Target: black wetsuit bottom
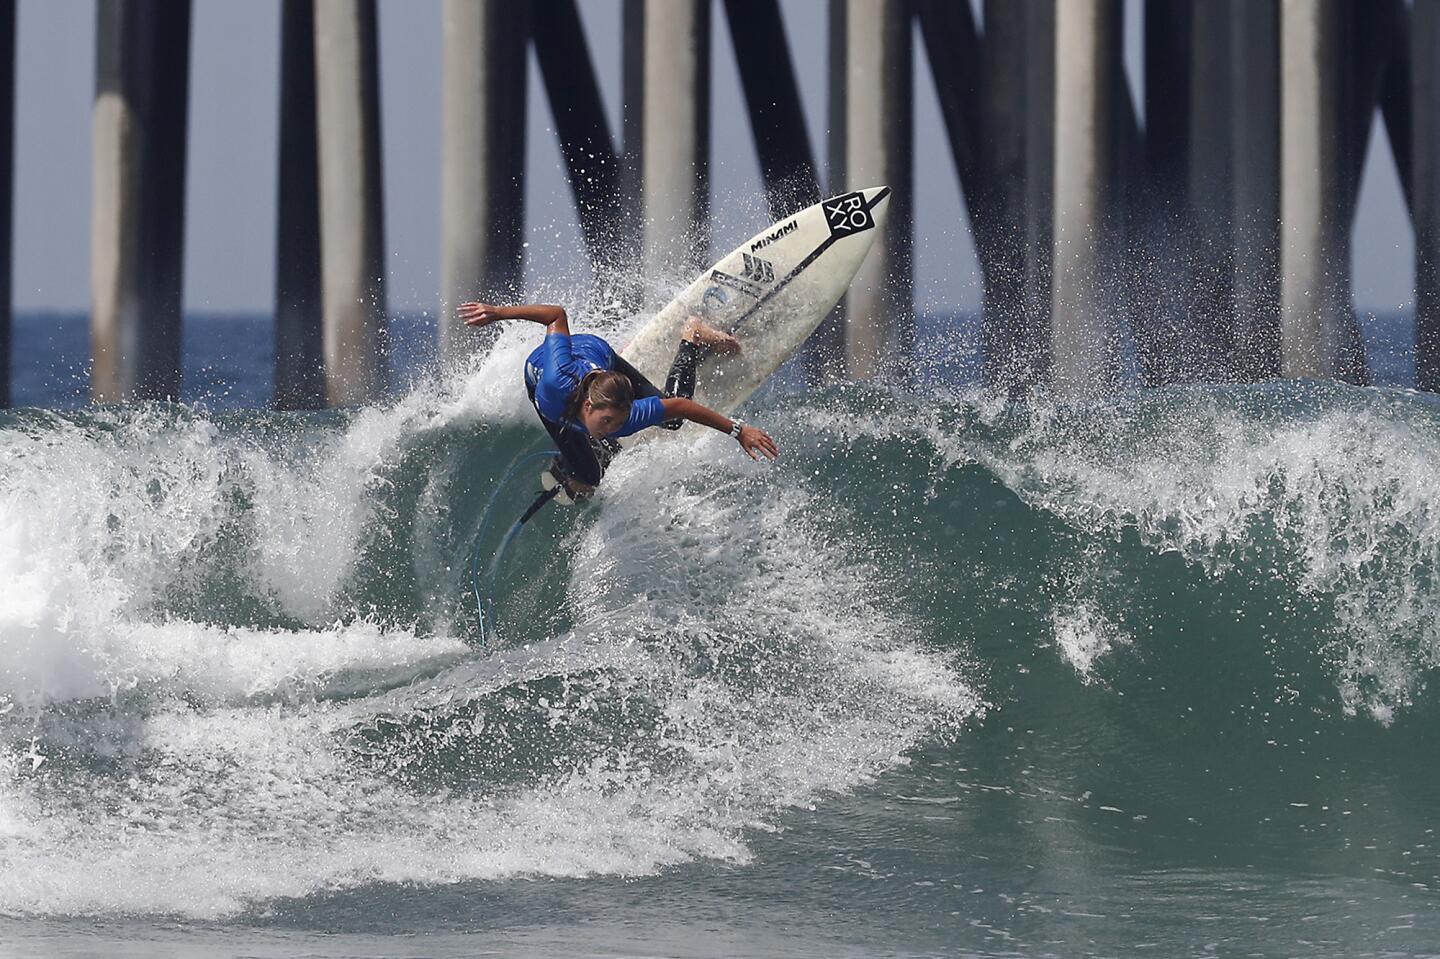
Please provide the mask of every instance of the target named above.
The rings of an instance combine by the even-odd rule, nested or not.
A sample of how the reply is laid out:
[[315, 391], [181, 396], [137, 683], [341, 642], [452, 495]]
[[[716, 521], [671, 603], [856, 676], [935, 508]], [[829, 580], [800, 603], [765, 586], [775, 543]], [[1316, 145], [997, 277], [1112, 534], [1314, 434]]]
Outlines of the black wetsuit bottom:
[[[541, 415], [540, 419], [554, 442], [560, 455], [557, 465], [564, 475], [590, 486], [598, 485], [611, 460], [621, 449], [620, 444], [612, 438], [597, 439], [584, 432], [570, 429]], [[651, 397], [692, 397], [695, 391], [698, 366], [705, 352], [702, 346], [682, 340], [667, 377], [664, 390], [657, 388], [642, 374], [616, 353], [613, 370], [622, 373], [630, 380], [636, 399]], [[680, 418], [659, 423], [661, 429], [678, 430], [685, 423]], [[527, 382], [527, 392], [533, 405], [535, 401], [535, 387]]]

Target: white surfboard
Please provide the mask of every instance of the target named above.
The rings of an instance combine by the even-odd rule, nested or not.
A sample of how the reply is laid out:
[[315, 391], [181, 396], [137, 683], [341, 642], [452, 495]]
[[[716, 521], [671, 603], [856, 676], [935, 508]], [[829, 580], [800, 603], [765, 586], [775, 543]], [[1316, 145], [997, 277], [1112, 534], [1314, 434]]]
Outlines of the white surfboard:
[[[872, 244], [888, 208], [889, 187], [873, 187], [826, 199], [762, 230], [705, 271], [663, 309], [623, 348], [621, 356], [654, 383], [662, 385], [674, 358], [683, 325], [690, 315], [700, 315], [708, 324], [735, 336], [741, 343], [740, 353], [708, 356], [700, 363], [694, 400], [728, 416], [756, 391], [807, 339], [844, 294]], [[658, 430], [647, 430], [621, 441], [627, 445]]]
[[[707, 355], [699, 365], [694, 400], [729, 416], [796, 352], [843, 295], [869, 250], [888, 210], [889, 186], [851, 192], [824, 200], [762, 230], [703, 273], [658, 313], [621, 351], [621, 356], [654, 384], [663, 384], [676, 354], [684, 322], [692, 315], [701, 316], [705, 322], [738, 338], [740, 353]], [[619, 441], [626, 447], [658, 435], [678, 435], [665, 430], [647, 429]], [[543, 489], [555, 490], [557, 481], [548, 469], [540, 476]], [[571, 501], [563, 492], [555, 498], [564, 504]]]

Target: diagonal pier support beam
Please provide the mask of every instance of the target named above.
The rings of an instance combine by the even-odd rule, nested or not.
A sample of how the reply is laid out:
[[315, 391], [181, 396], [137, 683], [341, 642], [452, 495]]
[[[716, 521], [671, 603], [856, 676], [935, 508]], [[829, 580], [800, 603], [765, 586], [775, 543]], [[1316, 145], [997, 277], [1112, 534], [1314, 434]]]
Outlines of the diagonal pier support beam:
[[319, 208], [316, 85], [313, 0], [283, 0], [282, 15], [278, 184], [277, 189], [275, 302], [275, 407], [282, 410], [315, 409], [325, 406]]
[[990, 0], [984, 5], [985, 35], [983, 44], [968, 5], [939, 0], [917, 0], [916, 11], [981, 271], [984, 293], [982, 337], [983, 375], [988, 388], [1009, 392], [1020, 389], [1029, 377], [1024, 373], [1023, 240], [1013, 224], [1020, 223], [1024, 180], [1026, 17], [1029, 4]]
[[1363, 6], [1351, 7], [1348, 12], [1352, 40], [1348, 45], [1354, 58], [1346, 94], [1348, 121], [1346, 129], [1348, 172], [1345, 195], [1347, 219], [1353, 225], [1368, 152], [1370, 132], [1376, 110], [1382, 100], [1389, 68], [1398, 50], [1405, 47], [1405, 37], [1400, 31], [1405, 29], [1406, 15], [1404, 0], [1371, 0]]
[[[532, 12], [535, 28], [530, 32], [539, 68], [556, 127], [589, 261], [598, 281], [604, 286], [621, 259], [619, 217], [622, 180], [620, 162], [605, 114], [594, 65], [575, 0], [538, 0]], [[523, 106], [523, 92], [515, 98]], [[506, 107], [507, 113], [515, 108], [513, 103]], [[523, 74], [523, 57], [518, 70]]]
[[725, 7], [740, 78], [756, 145], [771, 218], [777, 220], [821, 201], [820, 188], [784, 24], [777, 0], [726, 0]]
[[1440, 0], [1416, 0], [1412, 12], [1410, 44], [1411, 88], [1410, 92], [1412, 144], [1410, 164], [1412, 188], [1412, 215], [1415, 228], [1415, 286], [1416, 308], [1415, 352], [1417, 389], [1440, 392], [1440, 119], [1435, 105], [1440, 102]]
[[[994, 191], [987, 182], [987, 147], [982, 133], [990, 119], [989, 70], [1011, 68], [1016, 54], [1011, 48], [992, 60], [989, 33], [983, 44], [968, 3], [956, 4], [943, 0], [915, 0], [914, 7], [939, 103], [941, 115], [972, 232], [983, 230]], [[1013, 25], [1025, 5], [992, 0], [986, 5], [987, 29], [992, 6]], [[983, 271], [987, 268], [985, 248], [976, 236]], [[1006, 101], [1006, 109], [1017, 110], [1021, 108]], [[1006, 94], [998, 90], [995, 95], [1005, 102]], [[1018, 21], [1023, 32], [1023, 16]]]
[[1412, 184], [1412, 97], [1411, 93], [1412, 73], [1412, 16], [1410, 7], [1401, 3], [1394, 21], [1394, 34], [1382, 80], [1380, 94], [1380, 107], [1403, 196], [1414, 221], [1414, 198]]

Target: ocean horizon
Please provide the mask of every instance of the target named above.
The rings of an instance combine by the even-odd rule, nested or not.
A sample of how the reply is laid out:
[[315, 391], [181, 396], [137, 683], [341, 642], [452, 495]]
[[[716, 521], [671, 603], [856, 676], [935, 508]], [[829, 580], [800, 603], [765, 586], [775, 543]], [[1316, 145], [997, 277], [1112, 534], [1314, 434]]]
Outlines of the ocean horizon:
[[[272, 314], [259, 311], [187, 312], [182, 327], [182, 386], [178, 401], [218, 410], [271, 407], [274, 393], [274, 338]], [[15, 313], [13, 324], [12, 405], [71, 410], [89, 404], [89, 316], [82, 311], [26, 310]], [[977, 311], [931, 313], [917, 317], [917, 343], [930, 345], [911, 364], [912, 375], [922, 383], [945, 382], [959, 386], [976, 386], [980, 379], [980, 317]], [[1359, 314], [1375, 385], [1406, 387], [1414, 384], [1413, 313], [1405, 311]], [[432, 310], [391, 313], [387, 340], [390, 348], [391, 394], [400, 395], [435, 367], [438, 351], [437, 316]]]

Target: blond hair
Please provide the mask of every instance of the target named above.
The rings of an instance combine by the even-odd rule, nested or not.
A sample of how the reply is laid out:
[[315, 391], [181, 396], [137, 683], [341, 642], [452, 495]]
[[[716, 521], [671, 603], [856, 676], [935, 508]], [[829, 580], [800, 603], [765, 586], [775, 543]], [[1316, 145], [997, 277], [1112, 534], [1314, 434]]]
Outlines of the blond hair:
[[634, 402], [634, 387], [628, 377], [619, 372], [607, 370], [593, 370], [585, 375], [572, 393], [566, 407], [565, 416], [568, 423], [577, 420], [587, 399], [596, 410], [613, 409], [628, 409]]

